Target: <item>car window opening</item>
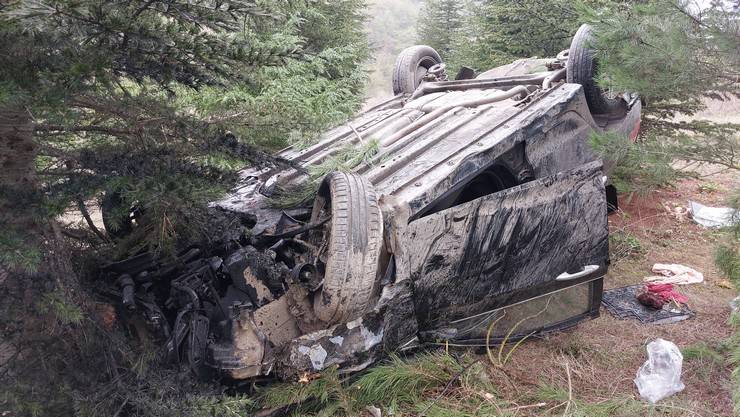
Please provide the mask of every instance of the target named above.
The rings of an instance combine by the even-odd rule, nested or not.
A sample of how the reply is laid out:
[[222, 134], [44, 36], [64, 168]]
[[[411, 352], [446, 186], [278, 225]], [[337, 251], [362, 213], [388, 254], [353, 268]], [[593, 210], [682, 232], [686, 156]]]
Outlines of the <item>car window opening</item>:
[[489, 195], [517, 186], [526, 181], [518, 181], [508, 168], [502, 165], [496, 164], [491, 166], [475, 177], [462, 187], [456, 190], [452, 190], [440, 198], [436, 203], [432, 203], [429, 208], [420, 214], [417, 218], [421, 218], [474, 200]]

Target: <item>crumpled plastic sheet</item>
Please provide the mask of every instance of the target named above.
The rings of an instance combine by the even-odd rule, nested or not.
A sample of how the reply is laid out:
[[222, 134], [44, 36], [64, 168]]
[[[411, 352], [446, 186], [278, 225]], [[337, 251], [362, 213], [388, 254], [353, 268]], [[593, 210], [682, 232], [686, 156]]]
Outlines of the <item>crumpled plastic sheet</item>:
[[683, 285], [703, 282], [703, 274], [690, 267], [678, 264], [665, 264], [655, 263], [652, 268], [652, 272], [660, 275], [645, 277], [643, 281], [658, 284], [676, 284]]
[[735, 312], [740, 311], [740, 295], [730, 301], [729, 305], [733, 312]]
[[639, 369], [634, 381], [638, 389], [640, 396], [653, 404], [665, 398], [683, 390], [685, 387], [681, 380], [682, 365], [683, 357], [679, 349], [674, 343], [659, 338], [647, 344], [648, 359]]
[[695, 222], [707, 228], [713, 228], [728, 227], [739, 221], [740, 221], [740, 211], [727, 207], [712, 207], [703, 205], [693, 201], [689, 201], [689, 206], [692, 217]]

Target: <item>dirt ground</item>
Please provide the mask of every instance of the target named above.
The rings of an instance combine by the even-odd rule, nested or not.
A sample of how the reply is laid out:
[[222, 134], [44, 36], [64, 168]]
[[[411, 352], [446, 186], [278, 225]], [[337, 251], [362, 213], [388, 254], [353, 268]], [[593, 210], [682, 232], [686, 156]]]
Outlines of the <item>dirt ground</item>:
[[[708, 205], [723, 206], [730, 190], [740, 188], [740, 175], [726, 171], [699, 179], [688, 179], [677, 182], [675, 188], [658, 190], [646, 196], [620, 195], [620, 211], [609, 216], [610, 233], [614, 236], [611, 241], [612, 263], [605, 281], [605, 289], [641, 283], [654, 263], [678, 263], [693, 267], [704, 274], [705, 283], [680, 286], [679, 291], [689, 297], [689, 307], [696, 312], [696, 317], [679, 323], [659, 325], [645, 325], [633, 320], [621, 320], [611, 316], [602, 306], [600, 318], [579, 325], [573, 329], [541, 340], [527, 341], [516, 350], [511, 361], [501, 369], [491, 370], [494, 374], [510, 382], [500, 384], [503, 398], [530, 398], [533, 405], [542, 399], [542, 386], [553, 386], [567, 390], [570, 386], [574, 400], [595, 404], [607, 401], [622, 400], [635, 404], [639, 397], [633, 381], [637, 370], [646, 359], [646, 344], [656, 338], [663, 338], [683, 347], [703, 342], [713, 347], [723, 342], [732, 331], [726, 322], [730, 312], [729, 301], [736, 296], [728, 281], [722, 278], [713, 263], [713, 250], [719, 234], [695, 224], [689, 217], [675, 214], [693, 200]], [[660, 410], [645, 406], [643, 415], [710, 416], [731, 416], [730, 369], [722, 362], [692, 359], [684, 361], [683, 375], [684, 391], [661, 402]], [[549, 402], [545, 405], [522, 409], [522, 415], [564, 415], [563, 408], [547, 409], [554, 405]], [[569, 386], [565, 363], [572, 378]]]

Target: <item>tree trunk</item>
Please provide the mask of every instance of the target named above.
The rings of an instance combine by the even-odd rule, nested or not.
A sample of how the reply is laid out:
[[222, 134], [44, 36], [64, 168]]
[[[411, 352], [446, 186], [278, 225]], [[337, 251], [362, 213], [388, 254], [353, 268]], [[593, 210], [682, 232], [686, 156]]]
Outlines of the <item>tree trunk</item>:
[[34, 222], [32, 211], [27, 207], [22, 206], [23, 196], [29, 195], [36, 188], [34, 164], [37, 152], [37, 146], [34, 140], [33, 124], [29, 113], [23, 108], [0, 106], [0, 225], [12, 225], [18, 228], [34, 228]]

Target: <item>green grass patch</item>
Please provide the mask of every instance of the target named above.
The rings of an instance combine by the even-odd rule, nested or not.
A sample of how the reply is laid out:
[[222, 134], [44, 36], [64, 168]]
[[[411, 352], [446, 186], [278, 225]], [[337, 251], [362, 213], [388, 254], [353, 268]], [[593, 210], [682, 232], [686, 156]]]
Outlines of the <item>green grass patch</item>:
[[563, 387], [551, 384], [541, 383], [536, 396], [537, 400], [557, 404], [550, 409], [547, 415], [560, 415], [566, 417], [596, 417], [631, 416], [641, 415], [638, 411], [642, 408], [642, 404], [630, 399], [611, 399], [607, 401], [598, 403], [590, 403], [574, 398], [568, 387]]
[[713, 182], [704, 182], [698, 186], [698, 191], [704, 193], [713, 193], [721, 191], [725, 190], [724, 189], [721, 185]]
[[646, 249], [642, 245], [639, 239], [632, 234], [624, 230], [620, 230], [609, 234], [609, 246], [611, 259], [616, 262], [623, 259], [634, 258], [644, 255], [646, 253]]
[[716, 348], [712, 347], [705, 342], [701, 342], [681, 348], [681, 352], [685, 360], [692, 361], [699, 361], [705, 363], [715, 363], [720, 364], [724, 362], [724, 359], [721, 353]]
[[368, 406], [380, 408], [383, 415], [467, 416], [480, 415], [481, 410], [500, 410], [502, 406], [496, 395], [495, 386], [489, 377], [485, 366], [479, 361], [464, 357], [459, 360], [446, 353], [440, 351], [419, 354], [412, 359], [402, 359], [394, 355], [386, 362], [372, 368], [360, 375], [342, 379], [335, 369], [324, 370], [318, 378], [306, 383], [282, 383], [270, 385], [261, 391], [259, 402], [262, 407], [278, 407], [291, 406], [293, 416], [360, 416]]
[[738, 254], [738, 247], [733, 247], [733, 245], [726, 243], [718, 245], [715, 249], [714, 259], [716, 265], [723, 274], [733, 282], [736, 287], [740, 287], [740, 254]]

